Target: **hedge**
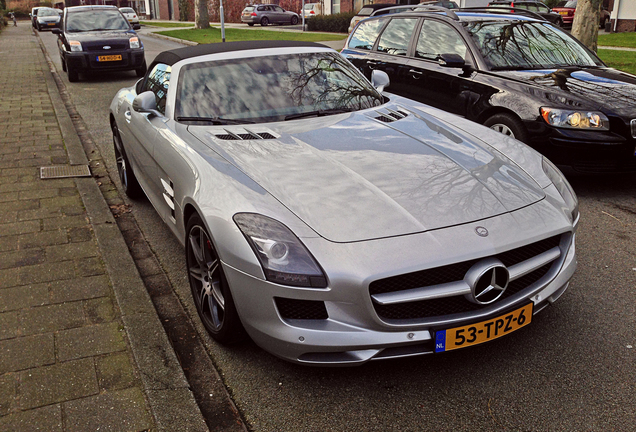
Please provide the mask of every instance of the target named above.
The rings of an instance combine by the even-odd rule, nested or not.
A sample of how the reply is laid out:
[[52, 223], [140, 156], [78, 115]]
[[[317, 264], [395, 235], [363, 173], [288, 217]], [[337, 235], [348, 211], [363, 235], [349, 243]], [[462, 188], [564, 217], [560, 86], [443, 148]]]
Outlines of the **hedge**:
[[347, 13], [341, 13], [330, 15], [318, 15], [307, 20], [306, 21], [308, 31], [317, 31], [341, 33], [347, 33], [350, 22], [355, 13], [349, 12]]

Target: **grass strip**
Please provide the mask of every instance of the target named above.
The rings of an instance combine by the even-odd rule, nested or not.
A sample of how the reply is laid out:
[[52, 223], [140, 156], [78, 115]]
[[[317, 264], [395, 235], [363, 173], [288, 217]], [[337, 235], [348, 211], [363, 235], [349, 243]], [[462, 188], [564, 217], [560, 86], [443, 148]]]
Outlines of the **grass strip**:
[[[235, 41], [266, 40], [290, 40], [308, 42], [331, 41], [344, 39], [347, 35], [292, 31], [285, 32], [265, 30], [251, 30], [245, 29], [225, 28], [226, 41], [230, 42]], [[211, 27], [207, 29], [187, 29], [157, 32], [160, 34], [180, 39], [196, 42], [201, 44], [210, 43], [222, 42], [221, 28]]]
[[636, 52], [616, 50], [599, 49], [597, 54], [607, 65], [616, 69], [636, 75]]
[[636, 48], [636, 32], [620, 32], [622, 33], [599, 34], [598, 39], [598, 46], [610, 46], [621, 47]]
[[140, 21], [140, 24], [147, 26], [159, 27], [166, 28], [189, 27], [194, 27], [194, 24], [182, 22], [164, 22], [144, 21]]

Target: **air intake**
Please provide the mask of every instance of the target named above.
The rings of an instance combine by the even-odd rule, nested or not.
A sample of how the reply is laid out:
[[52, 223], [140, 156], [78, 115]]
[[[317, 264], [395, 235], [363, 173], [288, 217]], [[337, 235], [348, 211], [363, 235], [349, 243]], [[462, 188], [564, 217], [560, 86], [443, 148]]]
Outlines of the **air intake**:
[[231, 131], [226, 129], [224, 133], [212, 134], [214, 138], [222, 140], [250, 140], [273, 139], [278, 138], [272, 134], [268, 132], [259, 132], [259, 133], [247, 130], [237, 131]]
[[409, 113], [399, 110], [396, 111], [388, 109], [384, 112], [380, 111], [375, 112], [380, 115], [374, 118], [383, 122], [387, 122], [387, 123], [396, 121], [406, 117]]

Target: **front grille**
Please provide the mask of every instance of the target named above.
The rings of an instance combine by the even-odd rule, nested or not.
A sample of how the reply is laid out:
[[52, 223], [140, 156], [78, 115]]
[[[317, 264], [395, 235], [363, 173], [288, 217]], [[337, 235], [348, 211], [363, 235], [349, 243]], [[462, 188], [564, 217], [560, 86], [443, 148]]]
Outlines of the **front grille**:
[[[103, 43], [86, 46], [86, 50], [90, 52], [96, 52], [107, 53], [112, 51], [121, 50], [126, 50], [128, 47], [128, 42], [124, 43], [119, 43], [115, 44], [107, 43]], [[104, 46], [110, 46], [110, 49], [104, 49]]]
[[301, 300], [276, 297], [275, 302], [276, 306], [280, 314], [283, 319], [314, 320], [323, 320], [329, 318], [323, 301]]
[[[442, 316], [479, 310], [487, 306], [475, 304], [467, 300], [463, 295], [385, 305], [372, 302], [376, 312], [380, 318], [390, 320], [419, 319], [437, 318]], [[481, 258], [383, 279], [372, 282], [369, 287], [370, 295], [399, 291], [459, 281], [463, 279], [467, 271], [482, 258]], [[544, 240], [498, 254], [492, 256], [498, 259], [507, 267], [520, 263], [558, 246], [561, 239], [561, 234]], [[539, 280], [548, 273], [553, 263], [549, 263], [509, 283], [508, 287], [498, 302], [515, 295]]]

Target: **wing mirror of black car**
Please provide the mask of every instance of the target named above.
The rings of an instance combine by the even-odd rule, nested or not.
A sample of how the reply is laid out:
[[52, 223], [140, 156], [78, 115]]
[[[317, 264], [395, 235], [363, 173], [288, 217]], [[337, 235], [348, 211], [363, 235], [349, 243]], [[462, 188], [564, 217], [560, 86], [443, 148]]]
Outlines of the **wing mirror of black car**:
[[56, 35], [62, 35], [62, 31], [60, 29], [54, 28], [56, 29], [52, 29], [52, 33]]
[[133, 28], [134, 30], [138, 30], [141, 29], [141, 25], [136, 23], [137, 24], [133, 24]]
[[464, 59], [460, 55], [452, 53], [445, 53], [447, 54], [442, 54], [437, 58], [439, 65], [443, 67], [454, 68], [459, 68], [464, 67], [465, 63]]
[[145, 91], [135, 97], [132, 104], [133, 110], [143, 113], [148, 113], [152, 114], [156, 116], [163, 116], [157, 109], [157, 105], [155, 95], [152, 91]]
[[390, 79], [387, 73], [383, 71], [379, 70], [373, 70], [371, 77], [371, 83], [378, 92], [383, 92], [384, 88], [390, 86]]

